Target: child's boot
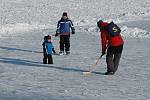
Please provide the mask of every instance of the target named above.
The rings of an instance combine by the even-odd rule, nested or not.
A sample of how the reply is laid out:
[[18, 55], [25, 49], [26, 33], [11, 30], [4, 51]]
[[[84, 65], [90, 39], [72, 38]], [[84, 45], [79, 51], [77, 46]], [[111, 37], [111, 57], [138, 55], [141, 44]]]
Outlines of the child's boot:
[[43, 64], [47, 64], [47, 58], [43, 58]]
[[60, 51], [59, 54], [60, 55], [64, 55], [64, 51]]

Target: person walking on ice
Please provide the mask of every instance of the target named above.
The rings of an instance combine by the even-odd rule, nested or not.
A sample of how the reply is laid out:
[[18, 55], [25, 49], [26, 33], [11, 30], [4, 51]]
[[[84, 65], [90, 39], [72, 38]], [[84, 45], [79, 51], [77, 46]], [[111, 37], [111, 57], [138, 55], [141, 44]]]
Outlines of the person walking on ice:
[[[43, 45], [43, 56], [44, 56], [43, 60], [43, 64], [48, 64], [46, 63], [50, 64], [53, 64], [52, 52], [53, 53], [55, 54], [56, 53], [54, 49], [54, 47], [52, 43], [52, 40], [50, 35], [48, 35], [44, 37], [44, 41], [42, 45]], [[48, 59], [48, 63], [47, 61]]]
[[67, 12], [63, 12], [62, 17], [58, 22], [57, 27], [56, 33], [55, 36], [60, 36], [60, 50], [59, 54], [62, 55], [65, 53], [68, 55], [69, 53], [70, 55], [70, 33], [75, 34], [75, 29], [72, 22], [68, 17]]
[[101, 33], [101, 37], [102, 51], [102, 55], [106, 55], [105, 54], [107, 50], [106, 58], [107, 68], [107, 73], [106, 71], [105, 75], [111, 75], [115, 74], [116, 70], [117, 71], [119, 64], [119, 63], [121, 56], [123, 48], [124, 41], [120, 33], [121, 31], [119, 27], [115, 24], [112, 22], [110, 23], [104, 22], [101, 20], [97, 22], [97, 26], [99, 27]]

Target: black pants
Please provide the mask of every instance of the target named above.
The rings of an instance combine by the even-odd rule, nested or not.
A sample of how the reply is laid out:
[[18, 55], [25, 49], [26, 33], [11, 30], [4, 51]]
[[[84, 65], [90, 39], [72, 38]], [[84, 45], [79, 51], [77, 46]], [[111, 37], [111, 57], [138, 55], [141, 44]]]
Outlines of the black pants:
[[107, 68], [107, 72], [116, 72], [118, 68], [121, 56], [123, 48], [123, 45], [119, 46], [113, 47], [115, 46], [111, 47], [108, 47], [107, 52], [106, 58]]
[[70, 35], [62, 35], [64, 36], [60, 36], [60, 51], [62, 51], [62, 53], [65, 49], [66, 53], [68, 51], [70, 51]]
[[51, 54], [44, 54], [43, 63], [43, 64], [47, 64], [47, 60], [48, 62], [48, 64], [53, 64], [53, 59]]

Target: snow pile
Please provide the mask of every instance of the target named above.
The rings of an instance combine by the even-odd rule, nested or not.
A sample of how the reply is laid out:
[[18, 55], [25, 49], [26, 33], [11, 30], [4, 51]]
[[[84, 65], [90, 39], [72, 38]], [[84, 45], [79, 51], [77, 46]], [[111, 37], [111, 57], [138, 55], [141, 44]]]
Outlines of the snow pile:
[[21, 33], [32, 32], [30, 31], [41, 30], [49, 27], [45, 25], [41, 25], [37, 23], [32, 24], [22, 23], [17, 23], [15, 24], [7, 24], [3, 26], [0, 27], [0, 36], [5, 34], [9, 35], [10, 34], [19, 33], [19, 34]]
[[122, 34], [125, 38], [126, 37], [130, 38], [128, 37], [133, 38], [149, 38], [150, 36], [150, 32], [148, 32], [148, 31], [137, 28], [130, 28], [126, 26], [125, 26], [121, 28], [122, 30]]
[[[123, 37], [128, 38], [150, 38], [150, 32], [147, 31], [139, 28], [131, 28], [126, 26], [122, 26], [124, 27], [121, 27], [122, 32], [121, 33]], [[98, 36], [100, 35], [98, 27], [85, 27], [81, 28], [80, 26], [80, 30], [86, 32], [87, 32], [93, 35]]]
[[95, 26], [94, 28], [96, 22], [100, 19], [105, 20], [111, 20], [119, 22], [119, 23], [133, 20], [137, 20], [145, 18], [149, 18], [150, 12], [150, 0], [98, 0], [62, 0], [11, 0], [1, 0], [0, 7], [0, 15], [1, 13], [0, 20], [0, 34], [13, 33], [27, 32], [30, 31], [37, 29], [43, 29], [51, 28], [55, 29], [58, 21], [62, 15], [62, 12], [67, 11], [69, 16], [74, 23], [76, 27], [80, 28], [82, 30], [90, 31], [90, 32], [96, 29]]

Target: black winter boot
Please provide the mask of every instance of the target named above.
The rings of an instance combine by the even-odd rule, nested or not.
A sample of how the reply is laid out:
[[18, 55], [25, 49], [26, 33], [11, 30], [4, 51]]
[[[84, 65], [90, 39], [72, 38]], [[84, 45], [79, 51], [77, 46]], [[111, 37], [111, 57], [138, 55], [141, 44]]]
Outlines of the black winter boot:
[[105, 75], [114, 75], [116, 73], [112, 72], [106, 72]]

